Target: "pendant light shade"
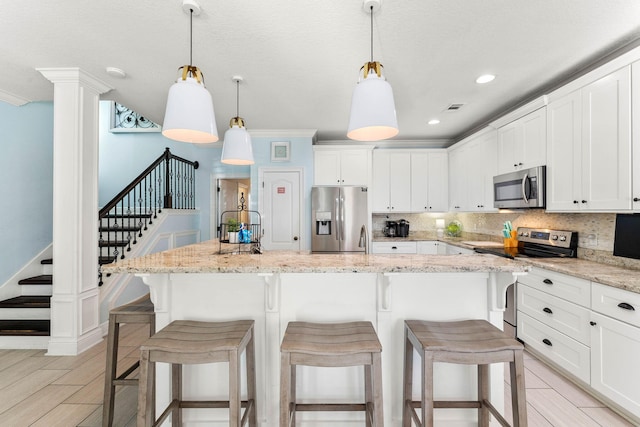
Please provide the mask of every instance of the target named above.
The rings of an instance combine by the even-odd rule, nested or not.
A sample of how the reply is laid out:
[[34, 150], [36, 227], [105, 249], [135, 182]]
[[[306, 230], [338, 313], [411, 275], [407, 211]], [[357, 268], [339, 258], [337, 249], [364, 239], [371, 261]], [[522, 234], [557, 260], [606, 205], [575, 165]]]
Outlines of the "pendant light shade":
[[374, 5], [379, 6], [379, 1], [364, 0], [364, 7], [370, 10], [371, 24], [371, 60], [363, 65], [359, 80], [353, 93], [347, 137], [354, 140], [363, 141], [375, 141], [387, 139], [396, 136], [399, 132], [392, 88], [382, 73], [383, 66], [378, 62], [373, 61], [373, 19]]
[[252, 148], [251, 138], [245, 127], [243, 119], [239, 115], [239, 84], [243, 79], [239, 76], [234, 76], [233, 79], [236, 83], [237, 101], [237, 107], [236, 116], [230, 120], [230, 128], [225, 133], [221, 158], [221, 162], [225, 164], [236, 165], [249, 165], [254, 164], [254, 160]]
[[[180, 68], [182, 74], [170, 88], [168, 96], [162, 133], [165, 137], [182, 142], [199, 143], [212, 143], [219, 140], [216, 126], [214, 110], [211, 95], [204, 85], [204, 78], [200, 70], [194, 65], [186, 65]], [[190, 64], [192, 60], [192, 24], [194, 9], [197, 15], [200, 10], [195, 0], [183, 0], [183, 10], [190, 12]]]

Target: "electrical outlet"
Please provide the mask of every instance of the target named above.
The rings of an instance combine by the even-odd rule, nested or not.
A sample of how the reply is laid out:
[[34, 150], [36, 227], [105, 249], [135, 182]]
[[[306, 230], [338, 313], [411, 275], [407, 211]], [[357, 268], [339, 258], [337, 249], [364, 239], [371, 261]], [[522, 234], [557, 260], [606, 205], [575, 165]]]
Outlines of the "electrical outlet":
[[596, 247], [597, 245], [597, 234], [593, 233], [592, 233], [590, 234], [589, 234], [585, 237], [584, 242], [585, 247]]

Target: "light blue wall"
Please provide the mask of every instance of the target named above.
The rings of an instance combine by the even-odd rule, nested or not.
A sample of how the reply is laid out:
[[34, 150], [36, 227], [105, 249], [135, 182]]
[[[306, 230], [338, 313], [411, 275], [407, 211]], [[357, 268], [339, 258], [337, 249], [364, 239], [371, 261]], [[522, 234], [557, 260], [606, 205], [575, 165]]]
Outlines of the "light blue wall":
[[[104, 205], [110, 200], [137, 176], [169, 147], [172, 153], [189, 160], [197, 160], [200, 166], [196, 173], [196, 204], [201, 213], [201, 237], [203, 241], [213, 237], [210, 232], [211, 224], [215, 224], [211, 207], [215, 189], [211, 185], [217, 177], [251, 177], [251, 210], [258, 210], [259, 167], [303, 168], [304, 174], [305, 215], [303, 222], [305, 229], [310, 229], [310, 189], [313, 179], [313, 154], [311, 137], [254, 137], [252, 140], [255, 164], [251, 166], [233, 166], [221, 164], [220, 160], [222, 148], [219, 142], [215, 148], [175, 142], [164, 137], [159, 133], [109, 133], [110, 113], [110, 102], [102, 101], [100, 107], [100, 161], [99, 184], [99, 205]], [[270, 162], [271, 141], [291, 141], [291, 160], [287, 162]], [[226, 129], [218, 129], [220, 139], [223, 139]]]
[[176, 142], [166, 138], [160, 133], [113, 133], [109, 132], [111, 102], [107, 101], [100, 101], [100, 120], [99, 139], [100, 143], [99, 180], [99, 206], [106, 204], [162, 154], [167, 146], [173, 154], [188, 160], [199, 162], [199, 167], [196, 173], [196, 206], [201, 212], [201, 233], [202, 240], [209, 240], [210, 196], [210, 178], [213, 165], [212, 158], [219, 158], [219, 149], [192, 144]]
[[2, 149], [0, 156], [0, 170], [2, 178], [0, 185], [0, 284], [4, 283], [29, 261], [50, 244], [52, 240], [53, 168], [53, 104], [49, 102], [36, 102], [17, 107], [0, 101], [0, 145]]

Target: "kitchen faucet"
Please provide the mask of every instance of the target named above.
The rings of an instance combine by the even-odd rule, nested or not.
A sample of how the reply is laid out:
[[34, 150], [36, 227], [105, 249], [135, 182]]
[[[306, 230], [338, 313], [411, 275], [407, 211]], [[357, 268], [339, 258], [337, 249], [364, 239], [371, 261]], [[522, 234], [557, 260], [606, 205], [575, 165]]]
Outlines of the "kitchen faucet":
[[366, 225], [363, 224], [361, 228], [359, 242], [358, 247], [364, 247], [365, 249], [365, 254], [368, 254], [369, 250], [368, 249], [368, 234], [367, 230]]

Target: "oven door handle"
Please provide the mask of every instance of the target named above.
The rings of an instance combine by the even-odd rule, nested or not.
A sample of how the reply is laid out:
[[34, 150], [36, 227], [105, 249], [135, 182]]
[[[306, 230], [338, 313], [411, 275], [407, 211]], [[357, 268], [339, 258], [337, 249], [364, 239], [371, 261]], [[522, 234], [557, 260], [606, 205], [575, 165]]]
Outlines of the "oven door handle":
[[529, 180], [529, 178], [528, 173], [525, 173], [524, 177], [523, 177], [521, 185], [522, 185], [522, 195], [525, 203], [529, 203], [529, 199], [527, 195], [527, 184]]

